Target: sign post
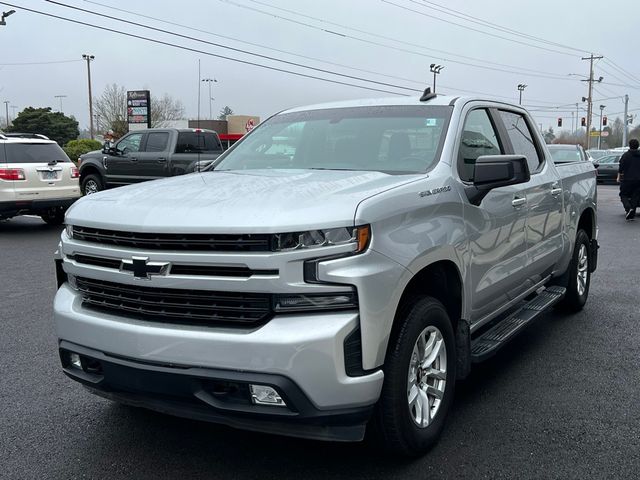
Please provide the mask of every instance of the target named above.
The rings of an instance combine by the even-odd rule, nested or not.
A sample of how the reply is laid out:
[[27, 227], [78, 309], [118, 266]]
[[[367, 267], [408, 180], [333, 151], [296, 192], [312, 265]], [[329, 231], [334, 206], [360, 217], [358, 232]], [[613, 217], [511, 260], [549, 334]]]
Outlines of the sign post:
[[127, 91], [127, 122], [130, 130], [137, 130], [147, 128], [151, 128], [151, 113], [150, 90], [141, 90], [139, 91]]

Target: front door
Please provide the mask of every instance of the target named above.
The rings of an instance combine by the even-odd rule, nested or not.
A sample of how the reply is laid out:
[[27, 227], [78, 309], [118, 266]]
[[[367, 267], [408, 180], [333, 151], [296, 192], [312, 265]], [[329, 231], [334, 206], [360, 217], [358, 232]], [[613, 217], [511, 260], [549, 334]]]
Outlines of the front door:
[[[471, 298], [471, 307], [470, 318], [473, 323], [494, 312], [527, 289], [525, 226], [527, 214], [525, 191], [526, 184], [493, 189], [483, 200], [478, 207], [468, 202], [464, 206], [464, 214], [469, 242], [468, 249], [471, 281], [468, 293]], [[458, 175], [464, 183], [472, 184], [476, 158], [485, 155], [497, 155], [505, 153], [505, 144], [498, 134], [496, 114], [483, 107], [469, 111], [465, 119], [458, 152]]]
[[122, 185], [137, 182], [136, 178], [138, 175], [138, 155], [143, 146], [143, 141], [146, 134], [133, 132], [128, 134], [118, 141], [115, 146], [115, 153], [103, 156], [103, 164], [105, 164], [107, 181], [110, 185]]

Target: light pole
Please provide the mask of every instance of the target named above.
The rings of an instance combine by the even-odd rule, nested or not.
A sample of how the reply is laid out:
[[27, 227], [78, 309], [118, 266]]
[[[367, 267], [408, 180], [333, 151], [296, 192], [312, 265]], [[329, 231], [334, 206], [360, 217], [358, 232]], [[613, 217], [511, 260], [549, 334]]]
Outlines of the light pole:
[[519, 105], [523, 104], [522, 103], [522, 98], [523, 92], [528, 85], [524, 84], [518, 84], [517, 88], [519, 92]]
[[211, 96], [211, 84], [213, 83], [217, 83], [217, 80], [214, 78], [205, 78], [201, 80], [203, 81], [201, 82], [206, 82], [208, 85], [209, 91], [208, 89], [209, 97], [210, 116], [210, 120], [212, 120], [212, 100], [213, 100]]
[[90, 133], [90, 137], [93, 141], [94, 137], [93, 113], [92, 96], [91, 73], [90, 70], [90, 62], [94, 60], [95, 56], [88, 54], [83, 54], [82, 57], [87, 63], [88, 84], [89, 104], [89, 119]]
[[62, 114], [63, 110], [63, 98], [65, 98], [68, 96], [66, 95], [55, 95], [54, 98], [58, 98], [60, 103], [60, 110], [59, 110]]
[[6, 100], [7, 101], [4, 101], [6, 112], [6, 128], [10, 127], [9, 126], [9, 105], [10, 101]]
[[603, 110], [606, 108], [605, 105], [600, 105], [600, 123], [598, 141], [598, 150], [602, 149], [601, 148], [602, 128], [603, 114]]
[[430, 70], [433, 74], [433, 93], [436, 93], [436, 81], [437, 75], [441, 73], [441, 72], [444, 68], [445, 67], [434, 63], [430, 65]]
[[0, 26], [6, 26], [6, 20], [4, 19], [17, 12], [14, 10], [10, 10], [6, 12], [3, 12], [0, 18]]

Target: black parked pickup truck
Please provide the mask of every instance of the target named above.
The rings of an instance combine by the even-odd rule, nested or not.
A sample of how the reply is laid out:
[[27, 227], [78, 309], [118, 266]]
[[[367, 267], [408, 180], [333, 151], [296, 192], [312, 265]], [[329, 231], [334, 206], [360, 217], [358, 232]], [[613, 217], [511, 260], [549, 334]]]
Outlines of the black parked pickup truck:
[[216, 132], [202, 129], [167, 129], [149, 129], [130, 132], [112, 145], [106, 143], [102, 150], [97, 150], [80, 156], [78, 160], [80, 171], [80, 182], [82, 193], [88, 195], [109, 188], [193, 172], [208, 165], [223, 152], [222, 145]]

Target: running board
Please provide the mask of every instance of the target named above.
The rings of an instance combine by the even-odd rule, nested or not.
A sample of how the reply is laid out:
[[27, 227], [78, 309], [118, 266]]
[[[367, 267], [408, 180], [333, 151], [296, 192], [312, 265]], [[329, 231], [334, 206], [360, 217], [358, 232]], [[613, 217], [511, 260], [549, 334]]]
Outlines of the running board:
[[562, 299], [566, 292], [565, 288], [557, 286], [552, 286], [544, 290], [518, 310], [505, 318], [478, 337], [471, 342], [471, 358], [472, 362], [477, 363], [482, 362], [493, 355], [539, 316]]

